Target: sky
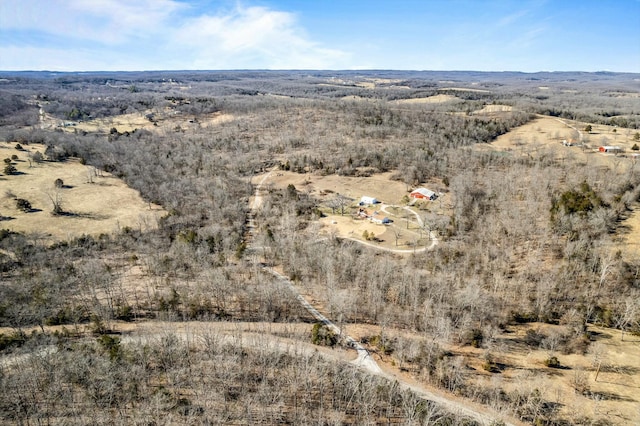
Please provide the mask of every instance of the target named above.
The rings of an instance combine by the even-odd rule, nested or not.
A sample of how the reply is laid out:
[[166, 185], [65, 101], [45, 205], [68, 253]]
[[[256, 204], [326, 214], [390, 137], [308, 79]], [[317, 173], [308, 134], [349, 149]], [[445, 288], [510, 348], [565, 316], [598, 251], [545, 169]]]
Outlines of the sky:
[[105, 71], [266, 69], [308, 69], [347, 70], [370, 69], [512, 71], [595, 71], [640, 72], [640, 0], [0, 0], [0, 70]]

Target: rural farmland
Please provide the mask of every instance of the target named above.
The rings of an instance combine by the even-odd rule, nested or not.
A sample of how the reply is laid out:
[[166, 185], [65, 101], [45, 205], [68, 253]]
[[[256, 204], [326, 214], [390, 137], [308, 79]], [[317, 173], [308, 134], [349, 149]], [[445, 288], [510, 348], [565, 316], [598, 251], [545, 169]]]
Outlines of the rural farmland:
[[640, 424], [640, 137], [637, 73], [508, 73], [388, 71], [168, 71], [164, 72], [2, 73], [0, 83], [0, 412], [1, 424], [296, 424], [380, 424], [534, 424]]

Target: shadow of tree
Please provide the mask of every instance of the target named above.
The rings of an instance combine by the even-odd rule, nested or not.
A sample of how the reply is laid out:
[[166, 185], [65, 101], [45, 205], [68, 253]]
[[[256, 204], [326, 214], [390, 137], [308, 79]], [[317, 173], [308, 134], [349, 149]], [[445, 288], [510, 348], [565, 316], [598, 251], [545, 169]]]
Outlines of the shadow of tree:
[[106, 220], [111, 216], [101, 214], [89, 213], [74, 212], [66, 211], [55, 213], [51, 212], [53, 216], [64, 217], [83, 218], [85, 219], [98, 220]]
[[636, 400], [626, 396], [622, 396], [612, 392], [600, 391], [586, 391], [583, 395], [591, 398], [609, 401], [618, 401], [631, 402], [635, 402]]

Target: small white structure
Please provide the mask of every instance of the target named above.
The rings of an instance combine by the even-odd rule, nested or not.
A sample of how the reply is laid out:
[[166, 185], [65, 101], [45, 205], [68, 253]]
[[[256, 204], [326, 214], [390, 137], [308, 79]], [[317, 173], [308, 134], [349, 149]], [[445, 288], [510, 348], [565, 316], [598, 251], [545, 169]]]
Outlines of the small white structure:
[[367, 196], [362, 196], [361, 200], [360, 201], [360, 205], [373, 205], [379, 203], [379, 202], [376, 198]]
[[410, 193], [411, 198], [422, 199], [434, 200], [437, 198], [437, 194], [434, 192], [426, 188], [418, 188]]
[[380, 215], [375, 215], [370, 218], [370, 220], [374, 223], [384, 225], [386, 225], [390, 223], [390, 219], [389, 221], [388, 217], [378, 216]]

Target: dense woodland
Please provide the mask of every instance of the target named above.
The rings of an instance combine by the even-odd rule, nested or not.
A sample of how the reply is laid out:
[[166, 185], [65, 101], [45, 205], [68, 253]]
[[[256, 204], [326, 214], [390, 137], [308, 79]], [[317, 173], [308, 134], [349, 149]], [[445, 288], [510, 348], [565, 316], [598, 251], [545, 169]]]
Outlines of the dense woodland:
[[[257, 219], [268, 264], [281, 266], [300, 288], [323, 302], [327, 316], [344, 324], [366, 323], [409, 332], [378, 344], [427, 382], [504, 410], [530, 422], [563, 423], [534, 391], [509, 393], [476, 388], [442, 346], [453, 343], [490, 347], [507, 326], [531, 321], [565, 325], [562, 335], [531, 335], [530, 346], [545, 345], [563, 353], [581, 353], [590, 345], [585, 325], [591, 323], [640, 333], [640, 259], [628, 259], [610, 249], [640, 197], [640, 165], [613, 169], [591, 168], [541, 152], [528, 156], [511, 156], [473, 150], [475, 144], [485, 144], [540, 114], [618, 126], [621, 132], [640, 129], [639, 98], [619, 94], [638, 91], [638, 75], [603, 73], [435, 73], [382, 72], [261, 72], [5, 74], [0, 83], [0, 139], [21, 144], [47, 144], [46, 161], [64, 161], [71, 157], [121, 178], [147, 200], [167, 209], [156, 230], [124, 229], [118, 234], [87, 235], [70, 241], [50, 242], [36, 229], [26, 234], [0, 230], [0, 327], [14, 330], [0, 335], [0, 352], [16, 360], [0, 369], [0, 422], [16, 423], [211, 424], [344, 424], [383, 423], [450, 424], [462, 422], [411, 393], [345, 365], [304, 353], [283, 353], [263, 342], [250, 347], [211, 333], [200, 346], [169, 332], [137, 343], [109, 333], [115, 321], [307, 322], [311, 331], [313, 319], [273, 277], [262, 272], [245, 240], [252, 176], [275, 167], [302, 173], [362, 176], [389, 171], [409, 186], [437, 177], [456, 198], [450, 219], [433, 224], [442, 238], [435, 250], [406, 257], [370, 250], [348, 240], [330, 239], [318, 245], [311, 237], [320, 202], [300, 189], [272, 189]], [[190, 118], [192, 126], [104, 133], [42, 129], [39, 125], [39, 109], [65, 123], [138, 112], [160, 122], [175, 114]], [[141, 267], [150, 284], [144, 292], [132, 294], [124, 272], [133, 265]], [[454, 93], [460, 100], [445, 104], [397, 104], [390, 101], [431, 96]], [[490, 103], [514, 106], [512, 112], [491, 116], [470, 114]], [[366, 89], [355, 84], [365, 77], [396, 79], [395, 83]], [[213, 113], [231, 114], [234, 120], [201, 127], [198, 122]], [[87, 325], [94, 335], [79, 332], [77, 325]], [[461, 86], [487, 91], [452, 91]]]

